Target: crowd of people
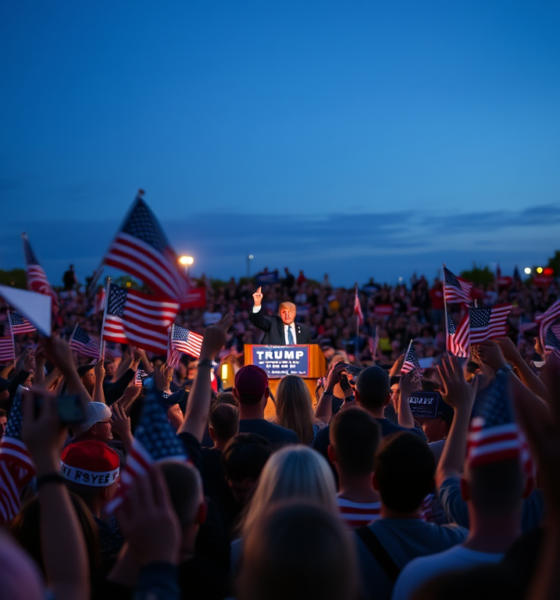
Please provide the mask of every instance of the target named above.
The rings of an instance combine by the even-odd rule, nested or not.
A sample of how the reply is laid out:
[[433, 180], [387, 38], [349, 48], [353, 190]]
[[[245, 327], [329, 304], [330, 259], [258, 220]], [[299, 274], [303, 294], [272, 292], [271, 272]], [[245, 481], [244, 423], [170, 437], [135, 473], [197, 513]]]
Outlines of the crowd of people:
[[[199, 358], [184, 356], [176, 367], [169, 366], [166, 356], [149, 355], [140, 348], [122, 345], [100, 361], [74, 353], [67, 339], [77, 324], [98, 337], [102, 318], [72, 273], [65, 278], [54, 335], [48, 339], [29, 334], [16, 335], [18, 359], [0, 368], [0, 439], [21, 440], [0, 451], [0, 596], [16, 600], [100, 598], [236, 600], [326, 600], [484, 598], [559, 598], [560, 592], [556, 563], [560, 557], [560, 497], [556, 480], [560, 464], [560, 358], [540, 348], [532, 320], [558, 298], [557, 283], [540, 288], [515, 278], [505, 287], [492, 283], [475, 289], [479, 305], [513, 302], [507, 336], [473, 346], [468, 360], [447, 354], [442, 285], [437, 279], [431, 286], [423, 276], [393, 287], [369, 281], [358, 287], [364, 322], [357, 327], [354, 289], [334, 288], [328, 280], [313, 282], [286, 270], [276, 283], [260, 286], [258, 280], [213, 285], [203, 277], [197, 284], [206, 288], [207, 307], [182, 312], [177, 323], [204, 336]], [[273, 400], [267, 374], [256, 365], [244, 365], [243, 346], [259, 342], [263, 333], [250, 324], [256, 294], [262, 309], [274, 315], [283, 301], [295, 303], [298, 323], [305, 324], [325, 355], [328, 367], [313, 398], [301, 377], [289, 374], [281, 380]], [[508, 426], [505, 451], [479, 461], [472, 417], [487, 406], [499, 426]], [[409, 400], [420, 391], [439, 392], [441, 398], [436, 415], [416, 415]], [[412, 339], [419, 357], [434, 359], [424, 372], [401, 373], [405, 349]], [[232, 366], [235, 380], [229, 388], [220, 379], [220, 363]], [[14, 463], [14, 448], [21, 453], [23, 444], [29, 459]], [[266, 406], [275, 402], [274, 419], [265, 419]], [[529, 444], [509, 420], [513, 412]], [[448, 308], [457, 320], [458, 304]]]

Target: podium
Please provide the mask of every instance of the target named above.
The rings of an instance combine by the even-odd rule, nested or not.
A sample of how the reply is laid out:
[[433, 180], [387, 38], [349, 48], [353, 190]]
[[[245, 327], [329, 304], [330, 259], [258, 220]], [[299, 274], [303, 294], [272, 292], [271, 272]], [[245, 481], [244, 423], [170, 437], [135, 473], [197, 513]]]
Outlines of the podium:
[[[323, 353], [318, 344], [282, 346], [252, 345], [246, 344], [244, 348], [245, 365], [254, 364], [261, 367], [267, 372], [269, 379], [269, 386], [274, 397], [280, 380], [286, 375], [291, 374], [298, 375], [303, 378], [310, 392], [313, 405], [316, 401], [315, 394], [317, 379], [324, 376], [326, 367], [326, 361]], [[275, 404], [269, 400], [265, 412], [265, 418], [275, 417]]]

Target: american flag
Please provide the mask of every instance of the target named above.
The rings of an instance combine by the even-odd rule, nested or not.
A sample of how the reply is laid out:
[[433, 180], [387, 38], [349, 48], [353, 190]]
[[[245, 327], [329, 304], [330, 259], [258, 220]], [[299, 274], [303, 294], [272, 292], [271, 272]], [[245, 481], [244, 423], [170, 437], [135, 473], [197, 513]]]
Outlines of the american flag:
[[469, 357], [469, 315], [465, 313], [457, 328], [449, 314], [447, 316], [448, 325], [447, 332], [447, 351], [458, 357]]
[[121, 486], [107, 506], [108, 513], [112, 513], [125, 501], [128, 494], [128, 490], [136, 478], [145, 475], [150, 465], [155, 462], [171, 459], [181, 461], [186, 463], [188, 459], [184, 446], [173, 430], [168, 420], [166, 410], [158, 400], [158, 393], [155, 389], [153, 379], [146, 382], [147, 393], [143, 409], [136, 430], [133, 445], [127, 457], [126, 464], [121, 477]]
[[554, 323], [560, 316], [560, 300], [556, 300], [544, 313], [535, 317], [535, 321], [540, 325], [539, 331], [539, 335], [541, 343], [544, 349], [546, 343], [546, 337], [548, 329], [552, 323]]
[[171, 300], [163, 299], [141, 293], [135, 290], [126, 290], [112, 284], [109, 288], [109, 295], [102, 336], [103, 340], [131, 344], [143, 349], [157, 353], [166, 353], [168, 344], [168, 327], [174, 320], [180, 308], [179, 304]]
[[557, 332], [555, 331], [556, 327], [550, 327], [546, 334], [545, 341], [545, 351], [554, 352], [560, 356], [560, 341]]
[[470, 327], [469, 340], [471, 345], [477, 344], [489, 339], [505, 336], [507, 331], [507, 318], [512, 308], [512, 304], [500, 304], [490, 308], [469, 308], [469, 317]]
[[176, 350], [182, 353], [187, 354], [196, 358], [199, 358], [202, 345], [203, 336], [178, 325], [173, 325], [170, 334], [170, 350]]
[[141, 387], [143, 384], [143, 380], [148, 377], [148, 374], [142, 369], [138, 368], [136, 371], [134, 381], [134, 386]]
[[[100, 355], [100, 342], [94, 337], [89, 335], [83, 328], [78, 325], [75, 326], [70, 342], [70, 347], [78, 353], [82, 355], [92, 357], [97, 359]], [[105, 351], [105, 355], [110, 358], [115, 358], [116, 355], [111, 348], [106, 345]]]
[[469, 304], [471, 301], [471, 291], [473, 284], [464, 280], [461, 278], [456, 276], [444, 266], [444, 278], [445, 282], [444, 289], [445, 301], [448, 303], [465, 303]]
[[28, 289], [46, 295], [51, 296], [54, 306], [58, 306], [58, 298], [55, 292], [51, 286], [42, 267], [40, 265], [31, 247], [26, 233], [22, 233], [23, 246], [26, 264], [27, 283]]
[[8, 321], [8, 325], [4, 329], [4, 334], [9, 332], [9, 336], [0, 337], [0, 363], [9, 363], [15, 360], [15, 347], [13, 333], [9, 320]]
[[8, 312], [13, 335], [28, 333], [33, 333], [37, 331], [36, 327], [32, 324], [20, 314], [15, 312]]
[[511, 459], [519, 459], [526, 477], [534, 477], [535, 466], [532, 460], [525, 437], [515, 422], [509, 394], [509, 386], [507, 377], [502, 375], [496, 378], [491, 387], [485, 390], [476, 409], [476, 413], [470, 424], [467, 445], [468, 460], [471, 467]]
[[120, 269], [144, 282], [158, 295], [175, 300], [181, 303], [186, 299], [188, 285], [178, 266], [178, 259], [155, 217], [141, 196], [144, 192], [140, 191], [120, 230], [113, 241], [104, 260], [104, 264]]
[[35, 469], [25, 445], [21, 440], [22, 417], [21, 406], [21, 386], [14, 398], [4, 437], [0, 441], [0, 523], [5, 524], [11, 520], [18, 514], [20, 507], [20, 491], [34, 477]]
[[355, 288], [354, 311], [354, 313], [357, 317], [358, 325], [362, 325], [364, 322], [364, 317], [360, 301], [358, 288], [358, 284], [356, 282]]
[[422, 372], [422, 368], [420, 366], [419, 360], [414, 347], [412, 339], [409, 345], [401, 370], [401, 376], [414, 370], [419, 376]]

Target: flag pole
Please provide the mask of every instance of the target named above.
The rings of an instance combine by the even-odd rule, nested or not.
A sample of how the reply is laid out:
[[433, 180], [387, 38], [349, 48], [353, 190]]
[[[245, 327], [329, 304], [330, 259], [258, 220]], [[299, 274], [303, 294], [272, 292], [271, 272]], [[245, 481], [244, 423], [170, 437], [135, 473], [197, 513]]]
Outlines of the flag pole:
[[449, 334], [448, 323], [448, 315], [446, 295], [445, 286], [445, 263], [442, 263], [443, 269], [443, 284], [444, 306], [445, 329], [446, 333], [446, 339], [445, 341], [446, 351], [448, 351], [448, 338]]
[[106, 317], [107, 312], [109, 303], [109, 294], [111, 281], [111, 277], [107, 277], [106, 287], [105, 292], [105, 303], [103, 315], [102, 326], [100, 334], [100, 350], [99, 359], [104, 361], [105, 353], [105, 341], [103, 335]]
[[[404, 358], [403, 365], [404, 367], [404, 361], [405, 363], [409, 354], [410, 349], [414, 340], [412, 338], [409, 343], [409, 345], [406, 352]], [[401, 367], [401, 375], [402, 373], [402, 365]]]

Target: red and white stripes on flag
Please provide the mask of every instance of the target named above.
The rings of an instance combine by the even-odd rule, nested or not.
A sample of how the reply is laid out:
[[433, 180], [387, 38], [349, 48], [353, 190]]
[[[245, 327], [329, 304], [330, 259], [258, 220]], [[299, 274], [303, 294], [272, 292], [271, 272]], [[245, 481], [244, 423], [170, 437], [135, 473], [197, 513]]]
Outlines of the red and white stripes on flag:
[[24, 253], [26, 264], [27, 286], [29, 290], [37, 292], [46, 295], [51, 296], [53, 303], [53, 307], [58, 305], [58, 296], [50, 284], [43, 269], [39, 263], [31, 247], [26, 233], [22, 233], [22, 237]]
[[34, 333], [37, 331], [36, 327], [29, 322], [25, 317], [16, 312], [8, 311], [8, 316], [12, 331], [12, 334], [15, 335], [27, 333]]
[[106, 293], [104, 287], [100, 287], [96, 294], [94, 304], [93, 313], [96, 314], [103, 311], [105, 308]]
[[130, 344], [149, 351], [163, 353], [167, 352], [168, 338], [168, 327], [172, 324], [178, 313], [180, 307], [179, 303], [169, 300], [163, 300], [129, 289], [124, 307], [123, 318], [124, 328], [126, 337]]
[[111, 284], [109, 290], [102, 334], [102, 339], [119, 343], [127, 343], [155, 353], [166, 353], [168, 345], [168, 329], [176, 317], [179, 310], [179, 303], [174, 301], [155, 297], [133, 290], [127, 290]]
[[448, 352], [458, 357], [469, 357], [469, 316], [467, 312], [461, 320], [457, 328], [449, 315], [447, 315], [448, 322], [447, 335], [447, 348]]
[[414, 370], [419, 377], [422, 374], [423, 370], [420, 366], [419, 360], [417, 355], [413, 343], [413, 339], [409, 344], [401, 370], [401, 376]]
[[14, 399], [4, 437], [0, 438], [0, 524], [5, 524], [12, 520], [18, 513], [20, 508], [20, 494], [23, 487], [31, 480], [35, 473], [35, 468], [25, 445], [21, 439], [22, 416], [21, 411], [21, 386]]
[[535, 317], [535, 321], [539, 324], [539, 336], [542, 347], [545, 348], [546, 335], [548, 329], [556, 320], [560, 318], [560, 300], [556, 300], [544, 313]]
[[469, 304], [471, 301], [471, 291], [473, 284], [455, 275], [443, 265], [444, 273], [444, 290], [445, 302], [450, 303], [464, 303]]
[[173, 324], [170, 331], [169, 342], [170, 351], [175, 350], [199, 359], [202, 346], [203, 336], [193, 332], [183, 327]]
[[112, 243], [104, 260], [105, 264], [119, 269], [133, 276], [138, 278], [151, 288], [158, 296], [169, 298], [180, 303], [186, 300], [188, 286], [183, 274], [179, 268], [177, 257], [155, 217], [141, 196], [144, 192], [140, 191], [121, 227]]
[[469, 308], [468, 312], [470, 326], [469, 339], [471, 346], [482, 342], [489, 339], [506, 336], [507, 330], [507, 319], [512, 308], [512, 304], [500, 304], [489, 308]]
[[354, 313], [357, 317], [358, 325], [361, 326], [364, 322], [364, 317], [360, 301], [359, 294], [358, 286], [357, 281], [355, 287], [354, 309]]
[[8, 317], [7, 323], [4, 328], [4, 334], [8, 333], [10, 335], [5, 335], [2, 337], [0, 337], [0, 364], [8, 364], [15, 360], [15, 346], [14, 342], [13, 331], [11, 327], [11, 323]]

